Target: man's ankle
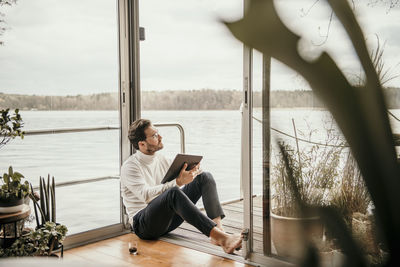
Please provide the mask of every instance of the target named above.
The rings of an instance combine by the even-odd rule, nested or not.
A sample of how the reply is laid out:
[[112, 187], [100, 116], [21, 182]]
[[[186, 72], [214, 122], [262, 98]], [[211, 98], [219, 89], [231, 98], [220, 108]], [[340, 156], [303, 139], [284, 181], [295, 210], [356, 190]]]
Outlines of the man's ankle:
[[222, 231], [216, 226], [212, 228], [210, 232], [210, 238], [214, 240], [217, 244], [221, 245], [226, 238], [226, 233]]

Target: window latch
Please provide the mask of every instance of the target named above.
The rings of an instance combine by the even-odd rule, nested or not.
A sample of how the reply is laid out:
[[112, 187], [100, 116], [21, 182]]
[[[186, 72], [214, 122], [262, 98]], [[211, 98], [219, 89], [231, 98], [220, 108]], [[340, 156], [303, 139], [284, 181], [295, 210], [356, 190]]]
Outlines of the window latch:
[[243, 241], [248, 241], [249, 231], [249, 229], [247, 228], [243, 230], [242, 233]]

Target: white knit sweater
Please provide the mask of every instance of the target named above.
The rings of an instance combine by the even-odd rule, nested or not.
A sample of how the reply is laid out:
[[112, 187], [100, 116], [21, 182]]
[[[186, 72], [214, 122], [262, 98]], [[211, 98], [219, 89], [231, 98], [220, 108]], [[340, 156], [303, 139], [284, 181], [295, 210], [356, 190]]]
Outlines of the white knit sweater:
[[176, 186], [176, 179], [161, 185], [162, 179], [168, 170], [171, 162], [162, 155], [158, 153], [151, 155], [146, 155], [138, 150], [135, 154], [131, 155], [123, 164], [121, 168], [121, 192], [124, 204], [128, 213], [129, 218], [129, 222], [132, 226], [132, 220], [134, 215], [141, 210], [146, 207], [148, 203], [168, 189]]

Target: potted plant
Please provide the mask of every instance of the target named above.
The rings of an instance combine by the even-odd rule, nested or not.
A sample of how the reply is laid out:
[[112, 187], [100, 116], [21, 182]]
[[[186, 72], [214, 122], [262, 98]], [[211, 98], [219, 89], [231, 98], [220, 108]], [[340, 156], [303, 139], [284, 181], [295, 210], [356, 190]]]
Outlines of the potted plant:
[[369, 208], [371, 208], [371, 198], [362, 176], [355, 160], [350, 152], [347, 157], [346, 163], [343, 171], [343, 175], [340, 184], [332, 192], [331, 203], [338, 211], [344, 219], [354, 238], [359, 244], [362, 250], [371, 264], [375, 264], [382, 261], [383, 254], [376, 236], [376, 227], [373, 214]]
[[[303, 212], [300, 208], [288, 176], [286, 162], [291, 171], [291, 174], [297, 187], [300, 202], [310, 206], [323, 206], [329, 204], [329, 195], [330, 191], [334, 186], [337, 179], [340, 159], [340, 155], [343, 149], [340, 145], [335, 147], [314, 145], [306, 149], [296, 151], [294, 148], [287, 144], [282, 144], [282, 149], [284, 150], [287, 161], [287, 163], [281, 152], [273, 167], [272, 172], [272, 179], [273, 190], [271, 216], [271, 234], [272, 240], [278, 255], [287, 258], [298, 259], [304, 254], [306, 246], [304, 236], [308, 235], [320, 245], [323, 234], [323, 226], [318, 215], [310, 214], [306, 218]], [[336, 142], [340, 142], [337, 137]], [[307, 229], [306, 234], [303, 229]]]
[[[56, 205], [55, 184], [55, 180], [53, 176], [51, 180], [48, 174], [47, 183], [43, 177], [40, 177], [39, 190], [39, 195], [38, 197], [33, 194], [34, 193], [30, 194], [30, 198], [33, 199], [35, 216], [37, 225], [36, 230], [49, 230], [50, 225], [56, 227], [61, 227], [67, 229], [66, 226], [60, 224], [56, 222]], [[57, 235], [52, 235], [48, 241], [48, 246], [50, 251], [58, 249], [62, 244], [63, 239], [62, 239]]]
[[22, 210], [25, 198], [30, 192], [29, 181], [22, 182], [23, 175], [18, 172], [14, 172], [12, 167], [10, 165], [8, 172], [3, 174], [1, 178], [2, 184], [0, 190], [0, 213], [13, 213]]
[[[20, 172], [15, 172], [11, 166], [8, 168], [8, 173], [4, 173], [1, 177], [2, 184], [0, 190], [0, 213], [10, 213], [17, 212], [21, 210], [23, 206], [24, 197], [29, 194], [29, 184], [26, 180], [23, 184], [21, 181], [24, 176]], [[0, 148], [1, 148], [14, 138], [19, 137], [23, 139], [24, 133], [21, 129], [23, 125], [22, 119], [17, 108], [12, 116], [9, 109], [5, 109], [0, 111], [1, 114], [0, 119]]]
[[48, 175], [47, 184], [44, 178], [40, 177], [39, 195], [35, 193], [32, 187], [28, 182], [23, 184], [23, 188], [29, 188], [26, 192], [33, 201], [35, 214], [37, 225], [36, 229], [29, 229], [28, 233], [23, 234], [17, 238], [5, 248], [0, 247], [0, 257], [21, 256], [57, 256], [53, 252], [61, 247], [68, 230], [66, 226], [56, 222], [55, 182], [53, 176], [50, 184], [50, 175]]
[[351, 229], [353, 213], [367, 214], [368, 208], [370, 206], [371, 202], [370, 196], [366, 187], [364, 181], [356, 163], [350, 152], [349, 152], [343, 171], [342, 178], [340, 182], [334, 190], [332, 190], [331, 202], [333, 206], [335, 206], [342, 215], [346, 222]]
[[0, 247], [0, 258], [4, 257], [8, 257], [37, 256], [58, 256], [53, 253], [54, 249], [51, 245], [50, 247], [51, 240], [57, 240], [61, 243], [63, 242], [66, 236], [67, 230], [66, 226], [58, 224], [58, 225], [52, 222], [46, 222], [41, 228], [34, 230], [29, 231], [28, 233], [18, 238], [10, 247], [6, 248]]
[[55, 181], [53, 176], [50, 183], [50, 175], [48, 175], [47, 184], [43, 177], [40, 177], [39, 186], [39, 196], [34, 196], [36, 195], [32, 194], [30, 196], [34, 203], [35, 216], [37, 224], [37, 228], [43, 225], [48, 221], [56, 223], [56, 210], [55, 187]]

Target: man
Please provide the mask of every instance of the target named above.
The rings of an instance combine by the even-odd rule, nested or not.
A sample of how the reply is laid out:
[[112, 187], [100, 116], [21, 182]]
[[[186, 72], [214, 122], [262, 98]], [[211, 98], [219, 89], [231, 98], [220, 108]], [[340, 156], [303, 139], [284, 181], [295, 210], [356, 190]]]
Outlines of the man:
[[[129, 221], [136, 235], [143, 239], [155, 239], [177, 228], [185, 220], [211, 239], [212, 243], [221, 246], [225, 252], [230, 253], [241, 248], [242, 238], [240, 234], [229, 234], [224, 232], [221, 221], [225, 216], [219, 201], [215, 182], [211, 174], [201, 171], [199, 164], [190, 170], [186, 172], [187, 164], [184, 165], [177, 178], [162, 185], [161, 182], [171, 163], [163, 156], [156, 152], [163, 148], [162, 137], [148, 119], [139, 119], [131, 124], [128, 137], [137, 152], [129, 157], [124, 163], [121, 169], [121, 189], [124, 203], [129, 216]], [[194, 204], [202, 197], [207, 216], [202, 213]]]

